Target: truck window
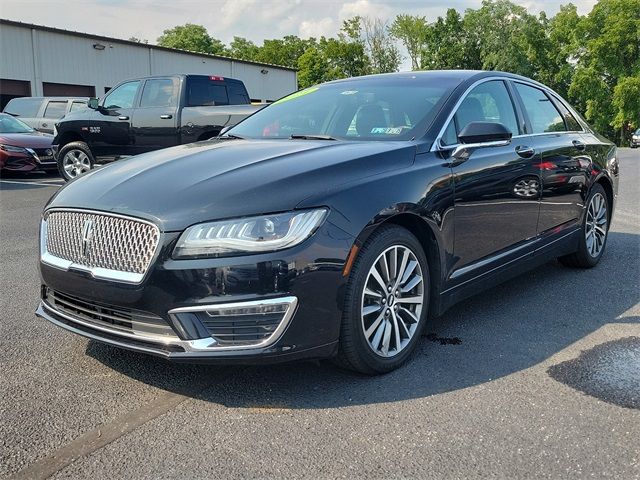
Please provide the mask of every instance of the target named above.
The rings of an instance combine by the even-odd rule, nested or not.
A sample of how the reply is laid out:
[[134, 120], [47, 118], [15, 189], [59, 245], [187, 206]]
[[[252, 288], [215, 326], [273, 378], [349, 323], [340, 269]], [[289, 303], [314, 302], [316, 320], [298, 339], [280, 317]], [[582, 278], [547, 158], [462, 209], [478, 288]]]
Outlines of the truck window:
[[42, 99], [36, 99], [29, 97], [22, 97], [10, 100], [4, 109], [4, 113], [7, 113], [17, 117], [22, 117], [31, 118], [36, 117], [41, 104], [42, 104]]
[[44, 114], [44, 118], [50, 118], [57, 119], [61, 118], [65, 115], [67, 106], [67, 100], [63, 101], [49, 101], [45, 109]]
[[219, 80], [212, 80], [208, 77], [189, 77], [187, 83], [187, 106], [200, 106], [223, 105], [228, 105], [229, 101], [226, 84]]
[[107, 109], [128, 108], [132, 108], [140, 82], [141, 81], [131, 81], [123, 84], [110, 91], [103, 101], [103, 106]]
[[85, 109], [87, 108], [87, 102], [79, 101], [73, 101], [70, 110], [70, 112], [72, 112]]
[[143, 107], [156, 107], [175, 106], [177, 97], [173, 80], [169, 78], [164, 79], [150, 79], [146, 81], [143, 89], [140, 106]]
[[229, 104], [233, 105], [244, 104], [249, 104], [250, 100], [247, 92], [244, 86], [241, 82], [233, 82], [229, 81], [227, 85], [228, 85], [229, 98]]

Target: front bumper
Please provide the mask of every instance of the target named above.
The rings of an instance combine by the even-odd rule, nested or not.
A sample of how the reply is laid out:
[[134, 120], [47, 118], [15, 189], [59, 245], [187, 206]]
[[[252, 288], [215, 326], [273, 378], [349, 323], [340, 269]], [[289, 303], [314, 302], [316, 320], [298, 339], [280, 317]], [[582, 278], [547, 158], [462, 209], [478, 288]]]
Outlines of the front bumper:
[[[43, 298], [35, 314], [71, 332], [108, 344], [177, 361], [216, 363], [270, 363], [305, 358], [319, 358], [333, 355], [337, 346], [342, 306], [342, 294], [346, 280], [341, 273], [353, 238], [327, 221], [313, 236], [301, 245], [282, 252], [238, 257], [178, 261], [169, 258], [178, 234], [164, 234], [159, 256], [141, 283], [136, 285], [94, 278], [86, 272], [62, 269], [41, 263], [40, 267], [43, 284]], [[203, 312], [234, 306], [269, 304], [274, 303], [292, 302], [289, 318], [284, 318], [269, 341], [240, 346], [217, 344], [215, 336], [202, 333], [202, 327], [188, 328], [176, 321], [176, 316], [189, 311]], [[149, 313], [165, 321], [176, 335], [165, 338], [126, 335], [120, 330], [99, 325], [55, 307], [44, 293], [48, 288], [87, 302]]]

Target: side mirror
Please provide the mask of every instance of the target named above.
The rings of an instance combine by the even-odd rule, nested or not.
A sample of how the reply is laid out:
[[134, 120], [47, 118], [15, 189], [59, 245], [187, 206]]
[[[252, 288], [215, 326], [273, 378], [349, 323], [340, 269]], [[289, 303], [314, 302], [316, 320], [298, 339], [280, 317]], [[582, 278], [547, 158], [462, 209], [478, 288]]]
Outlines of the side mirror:
[[455, 148], [451, 155], [455, 160], [455, 164], [459, 164], [468, 159], [472, 152], [479, 148], [496, 147], [509, 145], [511, 141], [512, 132], [501, 123], [491, 122], [480, 121], [476, 122], [472, 122], [465, 126], [458, 136], [461, 142], [459, 146]]
[[97, 98], [93, 97], [89, 99], [87, 103], [88, 108], [94, 109], [94, 110], [98, 109], [99, 103], [98, 105], [99, 100]]

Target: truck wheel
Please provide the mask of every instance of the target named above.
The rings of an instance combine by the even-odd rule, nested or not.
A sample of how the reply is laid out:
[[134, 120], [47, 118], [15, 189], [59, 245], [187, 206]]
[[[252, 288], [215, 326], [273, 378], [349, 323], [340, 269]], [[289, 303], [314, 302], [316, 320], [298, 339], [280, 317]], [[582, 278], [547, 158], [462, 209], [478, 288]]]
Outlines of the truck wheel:
[[63, 178], [68, 181], [87, 172], [93, 168], [94, 164], [94, 158], [87, 144], [81, 141], [71, 142], [63, 146], [59, 151], [57, 157], [58, 171]]

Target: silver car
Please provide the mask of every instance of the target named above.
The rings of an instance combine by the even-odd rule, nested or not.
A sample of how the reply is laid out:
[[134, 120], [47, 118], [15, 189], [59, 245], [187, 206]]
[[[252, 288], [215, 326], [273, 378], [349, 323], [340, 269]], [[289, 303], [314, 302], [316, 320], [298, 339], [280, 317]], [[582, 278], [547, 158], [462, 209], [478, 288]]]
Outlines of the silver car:
[[19, 97], [10, 100], [5, 107], [3, 112], [18, 118], [36, 130], [45, 133], [54, 133], [54, 126], [57, 121], [68, 113], [87, 108], [88, 97]]

